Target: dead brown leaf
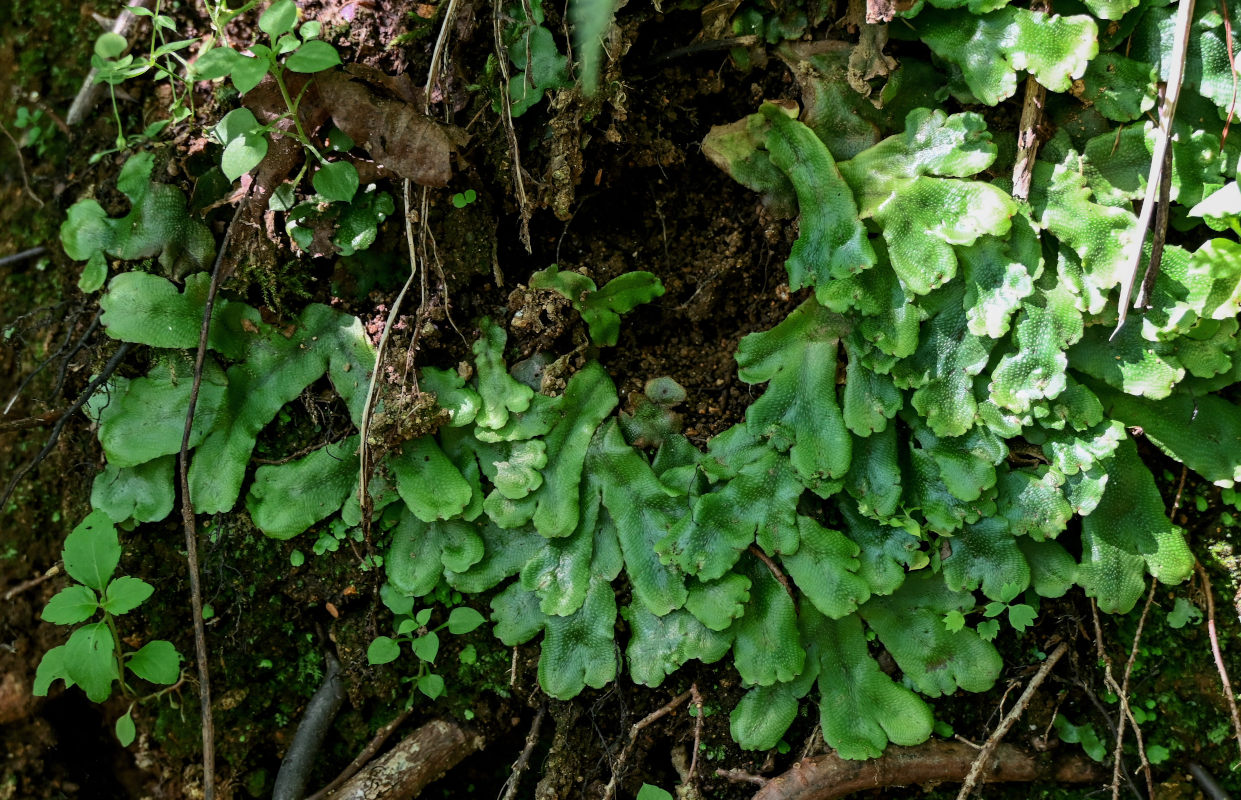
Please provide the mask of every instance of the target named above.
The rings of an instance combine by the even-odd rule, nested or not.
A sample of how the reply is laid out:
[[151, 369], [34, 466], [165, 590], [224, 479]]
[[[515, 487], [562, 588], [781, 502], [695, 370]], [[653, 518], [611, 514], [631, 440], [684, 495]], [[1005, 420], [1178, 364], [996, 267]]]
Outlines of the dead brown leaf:
[[376, 162], [402, 177], [424, 186], [446, 186], [451, 177], [451, 156], [454, 144], [448, 129], [422, 113], [406, 100], [383, 93], [369, 80], [363, 80], [342, 71], [317, 76], [319, 98], [336, 126], [370, 154]]

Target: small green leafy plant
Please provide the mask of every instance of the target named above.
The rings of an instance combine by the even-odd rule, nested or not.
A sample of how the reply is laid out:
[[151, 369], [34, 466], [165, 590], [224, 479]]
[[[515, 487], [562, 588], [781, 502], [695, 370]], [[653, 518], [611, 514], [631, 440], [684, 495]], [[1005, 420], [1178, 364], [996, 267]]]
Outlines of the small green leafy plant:
[[45, 117], [44, 112], [40, 109], [31, 110], [25, 106], [17, 107], [13, 126], [24, 133], [21, 139], [21, 146], [33, 148], [38, 158], [43, 159], [47, 156], [50, 143], [56, 129]]
[[[108, 84], [117, 132], [114, 149], [94, 154], [91, 159], [92, 163], [107, 154], [131, 148], [153, 139], [168, 125], [185, 119], [191, 115], [193, 107], [192, 83], [186, 76], [189, 66], [181, 52], [198, 42], [198, 38], [168, 40], [165, 33], [176, 33], [176, 22], [169, 16], [162, 13], [162, 0], [157, 0], [154, 11], [139, 5], [130, 7], [129, 12], [149, 19], [153, 28], [148, 52], [140, 55], [133, 52], [130, 42], [122, 35], [112, 32], [103, 33], [96, 40], [91, 62], [96, 72], [96, 82]], [[138, 135], [126, 136], [116, 100], [115, 86], [149, 73], [157, 80], [165, 81], [170, 88], [169, 118], [151, 123]]]
[[[532, 0], [529, 4], [530, 16], [526, 12], [527, 4], [518, 4], [510, 7], [509, 12], [513, 21], [504, 34], [506, 53], [512, 65], [518, 71], [511, 75], [507, 87], [501, 87], [501, 91], [508, 91], [512, 117], [518, 117], [542, 100], [547, 91], [565, 88], [570, 85], [568, 59], [559, 51], [552, 32], [543, 25], [545, 19], [541, 0]], [[493, 108], [498, 114], [501, 108], [500, 100], [495, 100]]]
[[643, 304], [663, 295], [664, 289], [659, 279], [649, 272], [638, 271], [626, 273], [610, 281], [600, 290], [589, 276], [574, 272], [563, 272], [554, 264], [546, 269], [533, 273], [529, 283], [531, 289], [555, 291], [565, 297], [580, 314], [588, 327], [590, 338], [594, 344], [602, 346], [615, 346], [619, 335], [620, 316]]
[[[195, 80], [207, 80], [228, 77], [240, 94], [245, 94], [256, 87], [267, 75], [271, 75], [285, 102], [295, 130], [281, 132], [297, 139], [320, 165], [311, 180], [315, 190], [327, 200], [349, 202], [358, 190], [358, 175], [353, 165], [345, 161], [329, 162], [302, 129], [298, 111], [302, 95], [292, 96], [288, 88], [287, 73], [313, 74], [341, 64], [340, 56], [332, 45], [319, 39], [320, 23], [311, 20], [298, 26], [298, 9], [293, 0], [276, 0], [260, 15], [258, 27], [268, 38], [270, 45], [252, 44], [247, 55], [227, 45], [217, 46], [201, 56], [194, 66]], [[225, 147], [220, 167], [228, 180], [234, 180], [256, 167], [267, 154], [269, 134], [276, 124], [261, 125], [249, 109], [239, 108], [226, 115], [214, 128], [214, 136]]]
[[48, 650], [38, 667], [32, 693], [45, 697], [55, 680], [63, 680], [66, 687], [79, 686], [91, 701], [104, 702], [113, 692], [113, 683], [118, 683], [122, 694], [133, 701], [116, 724], [116, 733], [122, 744], [128, 746], [136, 736], [132, 714], [135, 703], [159, 694], [139, 698], [132, 682], [136, 678], [153, 684], [172, 685], [179, 680], [181, 656], [170, 642], [155, 639], [134, 652], [123, 646], [116, 618], [134, 611], [155, 592], [151, 584], [131, 576], [114, 576], [122, 551], [114, 523], [104, 512], [93, 511], [66, 538], [62, 554], [65, 571], [76, 581], [52, 597], [42, 614], [44, 620], [57, 625], [77, 626], [66, 643]]
[[394, 624], [395, 637], [380, 636], [373, 640], [367, 651], [368, 662], [373, 665], [393, 663], [400, 655], [402, 644], [406, 644], [418, 662], [418, 671], [412, 679], [417, 689], [433, 701], [445, 693], [445, 682], [441, 676], [431, 671], [440, 649], [439, 633], [446, 629], [450, 634], [459, 635], [471, 632], [485, 621], [481, 613], [472, 608], [461, 606], [452, 609], [445, 620], [434, 628], [427, 627], [434, 612], [432, 608], [414, 609], [414, 598], [398, 593], [386, 583], [380, 593], [384, 603], [397, 618]]
[[1099, 736], [1093, 725], [1089, 723], [1078, 725], [1073, 724], [1063, 713], [1056, 715], [1053, 724], [1061, 741], [1070, 744], [1080, 744], [1083, 750], [1092, 760], [1102, 763], [1106, 757], [1107, 751], [1106, 745]]

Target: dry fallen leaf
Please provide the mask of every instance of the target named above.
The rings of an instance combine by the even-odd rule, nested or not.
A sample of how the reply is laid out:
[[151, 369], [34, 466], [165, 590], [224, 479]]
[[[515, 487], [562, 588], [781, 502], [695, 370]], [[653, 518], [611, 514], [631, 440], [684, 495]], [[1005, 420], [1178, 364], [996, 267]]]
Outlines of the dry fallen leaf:
[[361, 81], [343, 71], [317, 76], [318, 92], [335, 125], [370, 154], [375, 161], [400, 176], [424, 186], [446, 186], [451, 177], [451, 157], [453, 142], [446, 128], [422, 113], [407, 101], [383, 94], [369, 81]]

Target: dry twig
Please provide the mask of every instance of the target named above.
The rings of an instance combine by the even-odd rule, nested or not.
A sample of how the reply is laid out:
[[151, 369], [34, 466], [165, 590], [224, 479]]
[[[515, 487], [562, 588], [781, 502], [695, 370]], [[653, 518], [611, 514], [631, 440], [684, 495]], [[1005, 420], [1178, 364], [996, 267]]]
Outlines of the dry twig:
[[[1046, 90], [1033, 76], [1029, 76], [1026, 81], [1025, 94], [1018, 135], [1018, 148], [1013, 173], [1012, 196], [1019, 201], [1024, 202], [1029, 200], [1030, 189], [1035, 161], [1041, 143], [1039, 130], [1042, 124], [1046, 97]], [[1031, 6], [1032, 11], [1045, 11], [1049, 8], [1046, 3], [1036, 3]]]
[[[1112, 338], [1116, 336], [1126, 321], [1142, 256], [1143, 244], [1162, 183], [1162, 175], [1171, 140], [1171, 127], [1175, 115], [1185, 71], [1186, 58], [1192, 23], [1195, 0], [1180, 0], [1178, 7], [1171, 52], [1169, 60], [1170, 70], [1163, 101], [1160, 105], [1158, 124], [1155, 129], [1156, 137], [1145, 193], [1133, 241], [1129, 243], [1129, 266], [1123, 274], [1118, 309], [1118, 322]], [[1146, 299], [1139, 294], [1135, 306], [1143, 305]]]
[[8, 421], [4, 422], [0, 422], [0, 433], [48, 426], [54, 424], [63, 416], [61, 412], [53, 410], [37, 417], [32, 417]]
[[[502, 119], [505, 129], [513, 171], [514, 187], [521, 222], [519, 232], [521, 240], [528, 254], [533, 252], [529, 232], [529, 224], [532, 214], [526, 192], [520, 158], [520, 150], [512, 120], [511, 99], [509, 93], [510, 77], [508, 67], [508, 56], [503, 44], [501, 20], [501, 0], [493, 0], [493, 31], [497, 61], [502, 79], [500, 93], [502, 109]], [[532, 12], [527, 5], [527, 19], [533, 20]]]
[[22, 582], [6, 590], [0, 599], [6, 602], [23, 593], [38, 586], [59, 574], [61, 571], [59, 564], [54, 564], [42, 574]]
[[[371, 469], [371, 455], [368, 441], [378, 381], [382, 368], [384, 354], [404, 299], [416, 276], [421, 275], [422, 288], [421, 309], [426, 303], [426, 268], [425, 247], [421, 260], [414, 242], [411, 197], [411, 180], [405, 179], [403, 183], [403, 196], [406, 236], [410, 262], [410, 274], [394, 301], [390, 310], [377, 348], [375, 366], [371, 376], [359, 429], [360, 447], [359, 503], [362, 510], [362, 527], [368, 550], [371, 545], [372, 504], [369, 494], [369, 477]], [[430, 114], [432, 92], [438, 80], [441, 61], [449, 34], [454, 24], [460, 0], [449, 0], [433, 52], [424, 91], [424, 114]], [[424, 186], [421, 193], [421, 212], [418, 216], [424, 240], [428, 214], [428, 191]], [[420, 259], [423, 266], [419, 270]]]
[[1220, 649], [1215, 619], [1215, 610], [1211, 583], [1207, 574], [1201, 563], [1195, 560], [1195, 569], [1203, 584], [1206, 600], [1208, 615], [1208, 632], [1213, 656], [1230, 713], [1239, 749], [1241, 749], [1241, 715], [1239, 715], [1236, 700]]
[[761, 787], [766, 785], [771, 780], [759, 775], [748, 773], [738, 769], [729, 769], [717, 768], [715, 772], [716, 776], [726, 779], [732, 782], [740, 782], [751, 783]]
[[[1125, 668], [1121, 686], [1121, 696], [1127, 698], [1132, 671], [1136, 658], [1145, 622], [1154, 599], [1157, 587], [1157, 581], [1152, 579], [1148, 595], [1138, 622], [1130, 652]], [[1123, 761], [1123, 741], [1126, 728], [1124, 724], [1119, 724], [1117, 728], [1113, 753], [1114, 758], [1112, 784], [1112, 794], [1113, 800], [1118, 800], [1120, 788], [1121, 769]], [[1149, 768], [1144, 759], [1143, 766], [1149, 786], [1151, 779], [1149, 772]]]
[[690, 783], [695, 779], [698, 756], [701, 740], [701, 733], [703, 725], [703, 700], [695, 682], [690, 689], [691, 695], [695, 709], [696, 717], [693, 746], [693, 752], [687, 778], [684, 783]]
[[392, 734], [413, 714], [413, 708], [404, 711], [391, 721], [381, 727], [367, 745], [343, 771], [325, 787], [307, 798], [307, 800], [323, 800], [343, 785], [367, 765]]
[[541, 705], [538, 710], [529, 731], [522, 751], [512, 767], [510, 775], [504, 785], [504, 792], [502, 800], [515, 800], [519, 789], [521, 776], [528, 767], [531, 756], [538, 741], [542, 723], [546, 712], [546, 705]]
[[956, 800], [966, 800], [972, 793], [976, 784], [984, 769], [990, 765], [993, 755], [1001, 740], [1018, 720], [1033, 698], [1034, 694], [1055, 665], [1068, 651], [1069, 644], [1062, 641], [1043, 663], [1019, 698], [1016, 705], [1007, 713], [979, 751], [966, 775]]
[[[92, 67], [85, 78], [64, 119], [69, 126], [74, 126], [84, 121], [98, 100], [102, 84], [97, 82], [98, 70]], [[115, 19], [110, 32], [127, 37], [129, 29], [139, 18], [128, 9], [140, 7], [149, 8], [153, 0], [130, 0]]]
[[211, 702], [210, 681], [197, 548], [197, 530], [188, 477], [190, 441], [201, 382], [214, 305], [220, 282], [221, 268], [224, 261], [233, 227], [246, 205], [246, 198], [242, 198], [225, 233], [214, 262], [200, 329], [200, 338], [196, 352], [192, 383], [179, 455], [179, 483], [191, 596], [191, 609], [199, 687], [203, 751], [203, 800], [213, 800], [215, 793], [214, 752], [214, 728]]
[[[1092, 597], [1091, 604], [1097, 654], [1104, 665], [1104, 678], [1108, 689], [1119, 698], [1122, 714], [1117, 721], [1117, 739], [1122, 738], [1121, 730], [1127, 722], [1131, 725], [1135, 736], [1141, 766], [1147, 785], [1148, 797], [1154, 797], [1153, 783], [1149, 763], [1145, 754], [1144, 741], [1138, 724], [1132, 713], [1127, 694], [1120, 684], [1114, 678], [1111, 659], [1106, 650], [1096, 601]], [[1118, 787], [1113, 787], [1113, 797], [1117, 797]], [[1118, 768], [1115, 764], [1113, 775], [1117, 774]], [[1131, 786], [1137, 794], [1136, 788]]]
[[2, 267], [36, 257], [46, 252], [46, 247], [42, 246], [37, 246], [4, 257], [0, 257], [0, 267]]
[[790, 596], [796, 604], [797, 596], [788, 578], [780, 569], [777, 564], [756, 545], [751, 545], [749, 551], [762, 562]]
[[[68, 317], [63, 341], [55, 352], [51, 353], [28, 374], [22, 380], [5, 406], [2, 413], [7, 415], [21, 395], [38, 374], [61, 355], [67, 348], [75, 326], [80, 310], [75, 310]], [[69, 362], [84, 345], [97, 326], [102, 310], [96, 313], [94, 320], [70, 352], [63, 356], [53, 394], [58, 396], [63, 384], [64, 378]]]
[[690, 699], [692, 695], [692, 691], [687, 691], [674, 698], [662, 707], [649, 714], [631, 727], [628, 739], [620, 754], [612, 771], [612, 776], [604, 791], [603, 800], [610, 800], [614, 797], [618, 782], [623, 773], [636, 741], [638, 735], [642, 730], [670, 713]]
[[394, 800], [417, 797], [423, 789], [465, 758], [484, 747], [483, 737], [453, 722], [445, 720], [431, 720], [396, 744], [391, 751], [376, 759], [343, 785], [332, 795], [339, 800]]
[[[768, 781], [752, 800], [833, 800], [857, 792], [884, 787], [962, 781], [975, 759], [975, 752], [963, 744], [935, 741], [916, 747], [889, 746], [882, 757], [866, 761], [848, 761], [834, 754], [822, 756], [800, 762], [781, 775]], [[1048, 763], [1010, 745], [1001, 744], [992, 758], [994, 768], [988, 782], [1025, 782], [1037, 780], [1053, 780], [1058, 783], [1089, 783], [1099, 778], [1098, 766], [1082, 756], [1073, 756]]]
[[1155, 220], [1151, 236], [1151, 253], [1135, 303], [1135, 307], [1144, 307], [1147, 302], [1159, 273], [1166, 240], [1170, 200], [1172, 161], [1172, 154], [1170, 148], [1165, 155], [1165, 161], [1160, 180], [1159, 199], [1155, 214]]
[[31, 188], [29, 182], [25, 164], [25, 160], [21, 152], [21, 145], [4, 124], [0, 122], [0, 130], [9, 140], [13, 146], [24, 191], [28, 197], [34, 201], [40, 209], [44, 207], [44, 201], [35, 194]]

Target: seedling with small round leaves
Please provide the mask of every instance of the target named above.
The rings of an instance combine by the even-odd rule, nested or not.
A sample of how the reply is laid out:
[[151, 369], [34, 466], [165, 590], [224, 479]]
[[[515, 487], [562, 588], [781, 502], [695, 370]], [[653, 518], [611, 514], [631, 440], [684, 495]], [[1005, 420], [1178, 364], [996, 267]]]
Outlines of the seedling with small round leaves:
[[[295, 129], [281, 132], [298, 140], [320, 165], [312, 179], [315, 190], [326, 200], [347, 202], [353, 199], [359, 185], [357, 170], [348, 161], [329, 162], [302, 129], [298, 111], [305, 88], [294, 98], [289, 92], [286, 73], [315, 74], [342, 63], [339, 54], [332, 45], [319, 39], [320, 23], [311, 20], [298, 26], [298, 10], [293, 0], [276, 0], [260, 15], [258, 27], [268, 37], [270, 45], [252, 44], [247, 55], [226, 44], [210, 49], [198, 59], [193, 68], [194, 80], [211, 80], [228, 77], [239, 93], [245, 94], [255, 88], [267, 75], [271, 75], [284, 100]], [[227, 115], [213, 128], [214, 135], [225, 148], [221, 163], [222, 172], [230, 180], [235, 180], [256, 167], [267, 154], [269, 135], [276, 123], [262, 125], [247, 108], [238, 108]], [[293, 184], [300, 182], [301, 173]]]
[[449, 633], [459, 635], [471, 632], [484, 622], [483, 614], [472, 608], [463, 606], [452, 609], [446, 620], [433, 628], [427, 627], [433, 613], [433, 608], [414, 609], [414, 598], [402, 594], [386, 583], [381, 590], [381, 599], [397, 618], [395, 625], [395, 637], [379, 636], [368, 646], [367, 659], [371, 665], [389, 664], [400, 656], [402, 643], [406, 643], [418, 662], [418, 672], [411, 680], [424, 695], [433, 700], [443, 695], [445, 687], [444, 679], [431, 671], [440, 648], [439, 632], [447, 628]]
[[141, 579], [128, 576], [114, 576], [122, 551], [113, 521], [101, 511], [93, 511], [67, 536], [62, 554], [65, 571], [76, 581], [52, 597], [42, 613], [43, 620], [60, 625], [78, 625], [65, 644], [51, 649], [43, 657], [37, 669], [32, 694], [45, 697], [55, 680], [64, 680], [66, 687], [79, 686], [91, 701], [101, 703], [111, 696], [113, 682], [118, 683], [123, 695], [132, 701], [124, 714], [115, 724], [116, 736], [126, 747], [135, 739], [136, 731], [132, 713], [137, 703], [163, 696], [167, 689], [141, 696], [131, 684], [134, 678], [168, 687], [179, 681], [181, 656], [169, 641], [153, 640], [133, 652], [122, 646], [116, 618], [134, 610], [151, 596], [155, 588]]
[[[154, 138], [168, 125], [188, 118], [193, 110], [192, 82], [185, 77], [190, 64], [179, 52], [199, 42], [197, 38], [168, 41], [165, 32], [175, 33], [176, 25], [173, 18], [162, 13], [162, 2], [157, 1], [154, 11], [137, 4], [128, 8], [128, 12], [151, 20], [152, 32], [149, 48], [145, 55], [133, 52], [132, 43], [116, 32], [105, 32], [96, 39], [91, 60], [95, 73], [95, 83], [108, 83], [117, 134], [114, 149], [94, 154], [90, 161], [94, 163], [105, 155], [140, 145]], [[168, 118], [151, 123], [140, 134], [127, 136], [117, 106], [115, 88], [119, 84], [148, 73], [152, 74], [156, 80], [166, 81], [172, 92]]]

